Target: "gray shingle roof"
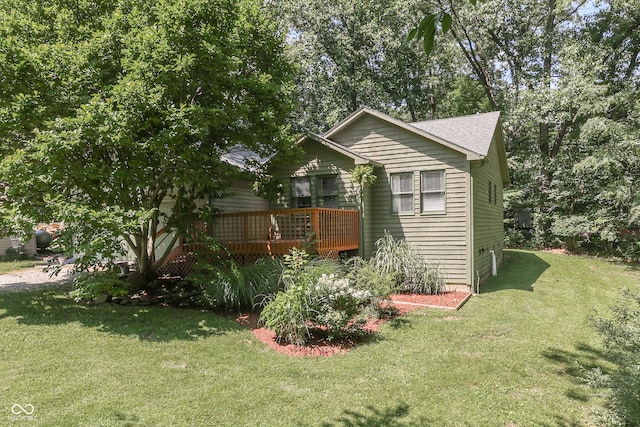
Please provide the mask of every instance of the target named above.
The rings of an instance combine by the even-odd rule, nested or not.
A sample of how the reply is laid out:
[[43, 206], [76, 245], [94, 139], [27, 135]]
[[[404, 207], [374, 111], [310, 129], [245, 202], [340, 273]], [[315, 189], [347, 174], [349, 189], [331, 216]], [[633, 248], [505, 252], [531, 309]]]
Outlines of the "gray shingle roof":
[[466, 116], [449, 118], [409, 123], [410, 125], [423, 131], [443, 139], [451, 143], [483, 156], [487, 155], [500, 115], [500, 112], [494, 112]]
[[256, 152], [247, 149], [241, 145], [237, 145], [230, 148], [228, 152], [221, 155], [220, 158], [227, 163], [240, 169], [245, 170], [251, 170], [251, 163], [256, 162], [261, 164], [267, 161], [271, 157], [262, 157]]

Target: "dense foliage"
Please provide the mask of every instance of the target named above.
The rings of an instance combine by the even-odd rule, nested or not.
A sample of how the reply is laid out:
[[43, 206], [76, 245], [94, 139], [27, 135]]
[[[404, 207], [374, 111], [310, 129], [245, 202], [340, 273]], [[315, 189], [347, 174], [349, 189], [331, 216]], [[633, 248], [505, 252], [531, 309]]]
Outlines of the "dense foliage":
[[[285, 120], [292, 108], [292, 64], [283, 56], [284, 38], [272, 16], [255, 0], [144, 0], [93, 2], [0, 0], [0, 195], [0, 231], [32, 230], [37, 221], [65, 221], [64, 234], [58, 242], [77, 255], [79, 268], [106, 261], [101, 256], [123, 252], [122, 241], [137, 258], [139, 274], [151, 277], [173, 245], [165, 241], [165, 252], [156, 254], [158, 233], [164, 224], [175, 231], [202, 214], [196, 201], [223, 197], [237, 170], [229, 167], [220, 157], [239, 143], [265, 157], [277, 152], [286, 153], [292, 143]], [[170, 200], [171, 210], [160, 212], [162, 200]], [[258, 165], [251, 171], [259, 176]]]
[[261, 302], [263, 298], [278, 291], [280, 287], [280, 276], [282, 272], [282, 266], [278, 261], [263, 259], [252, 264], [238, 265], [232, 261], [213, 264], [206, 262], [201, 262], [195, 265], [192, 272], [186, 277], [200, 292], [198, 302], [205, 308], [232, 310], [252, 309]]
[[95, 272], [91, 273], [84, 273], [78, 276], [73, 279], [73, 285], [74, 289], [70, 292], [70, 296], [77, 302], [98, 300], [102, 298], [108, 299], [110, 297], [125, 296], [128, 292], [126, 282], [116, 274], [111, 272]]
[[347, 267], [338, 260], [310, 260], [308, 253], [293, 248], [290, 254], [285, 256], [285, 267], [280, 278], [285, 290], [272, 296], [267, 301], [260, 318], [264, 325], [275, 332], [277, 340], [302, 345], [320, 333], [332, 340], [360, 333], [368, 317], [379, 314], [378, 302], [389, 295], [394, 287], [391, 279], [383, 283], [378, 274], [375, 281], [367, 280], [376, 276], [373, 263], [359, 262], [357, 268], [353, 268], [346, 272]]
[[432, 265], [405, 240], [395, 240], [392, 235], [385, 231], [385, 235], [376, 242], [376, 251], [373, 257], [372, 261], [380, 275], [391, 275], [396, 284], [394, 288], [400, 292], [423, 294], [437, 294], [443, 292], [445, 285], [445, 278], [438, 265]]
[[368, 260], [357, 257], [344, 261], [328, 259], [311, 260], [306, 252], [294, 248], [285, 258], [285, 268], [282, 272], [281, 281], [284, 290], [266, 299], [266, 305], [261, 314], [261, 320], [267, 328], [274, 330], [278, 340], [303, 345], [320, 330], [331, 340], [360, 333], [368, 317], [379, 316], [384, 310], [379, 303], [395, 292], [434, 294], [444, 290], [444, 278], [438, 269], [431, 266], [403, 240], [397, 241], [387, 234], [378, 241], [375, 256]]
[[600, 368], [589, 372], [588, 380], [591, 385], [605, 390], [605, 395], [610, 403], [609, 411], [599, 413], [599, 419], [602, 425], [613, 426], [640, 426], [640, 294], [638, 290], [623, 289], [617, 303], [611, 307], [611, 315], [607, 317], [599, 316], [594, 319], [594, 325], [596, 329], [604, 339], [607, 358], [615, 363], [615, 371], [605, 374]]

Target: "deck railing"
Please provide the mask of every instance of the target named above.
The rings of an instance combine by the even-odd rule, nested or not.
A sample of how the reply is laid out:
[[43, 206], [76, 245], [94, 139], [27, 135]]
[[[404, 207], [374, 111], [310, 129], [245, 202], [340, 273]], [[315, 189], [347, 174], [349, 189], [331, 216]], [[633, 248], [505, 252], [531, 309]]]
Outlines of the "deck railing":
[[359, 212], [355, 210], [347, 210], [320, 208], [301, 208], [253, 212], [224, 213], [216, 215], [213, 224], [208, 228], [211, 236], [215, 238], [233, 254], [279, 255], [288, 253], [292, 247], [305, 248], [321, 254], [357, 249], [359, 245]]
[[172, 252], [161, 269], [161, 274], [176, 275], [185, 275], [193, 261], [189, 254], [197, 251], [202, 248], [203, 234], [213, 237], [238, 261], [252, 261], [265, 256], [275, 256], [287, 254], [295, 246], [323, 256], [336, 255], [340, 252], [358, 249], [360, 238], [359, 211], [322, 208], [301, 208], [251, 212], [223, 213], [216, 215], [211, 223], [199, 223], [192, 227], [189, 238], [181, 238], [179, 244]]

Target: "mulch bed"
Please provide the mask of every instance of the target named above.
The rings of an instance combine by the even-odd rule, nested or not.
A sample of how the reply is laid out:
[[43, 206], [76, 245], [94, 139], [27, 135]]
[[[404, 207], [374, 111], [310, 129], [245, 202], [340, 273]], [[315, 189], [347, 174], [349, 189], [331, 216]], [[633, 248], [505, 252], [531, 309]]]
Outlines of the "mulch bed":
[[[336, 354], [344, 354], [360, 343], [371, 338], [384, 322], [391, 319], [370, 320], [365, 326], [363, 336], [353, 339], [338, 341], [329, 341], [321, 336], [303, 347], [291, 344], [278, 343], [274, 332], [258, 325], [258, 313], [238, 315], [235, 319], [240, 324], [250, 327], [254, 336], [262, 342], [276, 351], [289, 356], [330, 356]], [[395, 309], [396, 317], [416, 310], [428, 307], [453, 310], [459, 309], [470, 297], [472, 293], [452, 291], [437, 295], [422, 295], [410, 294], [392, 295], [391, 300], [387, 304]]]

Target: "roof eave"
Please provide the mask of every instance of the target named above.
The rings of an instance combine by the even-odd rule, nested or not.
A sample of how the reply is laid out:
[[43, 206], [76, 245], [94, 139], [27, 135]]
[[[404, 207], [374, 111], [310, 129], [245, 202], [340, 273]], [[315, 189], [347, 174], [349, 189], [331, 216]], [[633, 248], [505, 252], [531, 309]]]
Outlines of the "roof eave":
[[373, 160], [347, 149], [339, 144], [324, 137], [313, 133], [310, 133], [300, 138], [297, 143], [299, 144], [303, 142], [308, 139], [310, 139], [319, 143], [332, 150], [352, 159], [355, 165], [364, 165], [369, 164], [375, 167], [382, 167], [383, 165]]
[[469, 152], [466, 155], [467, 160], [470, 161], [481, 161], [485, 159], [486, 157], [486, 156], [478, 154], [479, 153]]

